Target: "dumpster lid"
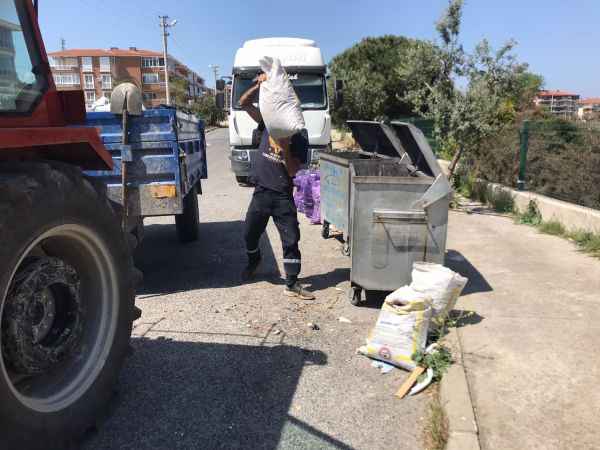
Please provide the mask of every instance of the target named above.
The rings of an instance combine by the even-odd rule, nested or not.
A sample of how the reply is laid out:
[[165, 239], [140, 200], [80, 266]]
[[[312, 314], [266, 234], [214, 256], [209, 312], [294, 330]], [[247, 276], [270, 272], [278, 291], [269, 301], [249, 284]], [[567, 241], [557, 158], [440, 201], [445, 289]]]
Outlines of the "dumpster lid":
[[403, 149], [393, 129], [387, 125], [376, 121], [367, 121], [351, 120], [346, 122], [351, 130], [354, 138], [364, 153], [370, 153], [374, 155], [381, 155], [396, 158], [401, 157], [406, 153]]
[[420, 129], [412, 124], [399, 121], [393, 121], [389, 124], [393, 129], [404, 151], [409, 155], [413, 165], [425, 174], [436, 177], [442, 173], [441, 167], [426, 138]]

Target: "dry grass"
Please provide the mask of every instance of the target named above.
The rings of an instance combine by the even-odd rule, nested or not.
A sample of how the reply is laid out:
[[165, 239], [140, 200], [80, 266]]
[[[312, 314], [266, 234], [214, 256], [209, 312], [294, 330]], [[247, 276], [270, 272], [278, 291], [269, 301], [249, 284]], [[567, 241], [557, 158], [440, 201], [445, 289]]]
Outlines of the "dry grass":
[[438, 382], [432, 388], [432, 393], [428, 407], [426, 421], [423, 433], [424, 448], [427, 450], [442, 450], [445, 448], [448, 438], [448, 420], [444, 409], [441, 403]]

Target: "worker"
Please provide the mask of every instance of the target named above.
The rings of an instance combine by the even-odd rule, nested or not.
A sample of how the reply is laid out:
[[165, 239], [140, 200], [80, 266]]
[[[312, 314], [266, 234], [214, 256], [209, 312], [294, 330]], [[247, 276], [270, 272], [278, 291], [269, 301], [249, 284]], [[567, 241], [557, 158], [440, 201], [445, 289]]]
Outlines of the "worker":
[[301, 165], [301, 159], [305, 159], [308, 152], [308, 140], [305, 133], [297, 133], [289, 138], [276, 140], [269, 136], [259, 109], [254, 106], [261, 83], [266, 80], [266, 74], [260, 73], [255, 80], [257, 82], [240, 97], [240, 105], [258, 125], [258, 130], [261, 135], [258, 153], [252, 162], [252, 181], [256, 186], [245, 218], [245, 238], [248, 262], [241, 276], [245, 281], [253, 277], [262, 260], [258, 241], [266, 228], [268, 221], [272, 217], [281, 238], [283, 249], [283, 262], [286, 278], [286, 286], [283, 292], [288, 296], [313, 301], [314, 295], [303, 287], [298, 280], [301, 267], [301, 254], [299, 248], [300, 232], [296, 208], [293, 197], [293, 179]]

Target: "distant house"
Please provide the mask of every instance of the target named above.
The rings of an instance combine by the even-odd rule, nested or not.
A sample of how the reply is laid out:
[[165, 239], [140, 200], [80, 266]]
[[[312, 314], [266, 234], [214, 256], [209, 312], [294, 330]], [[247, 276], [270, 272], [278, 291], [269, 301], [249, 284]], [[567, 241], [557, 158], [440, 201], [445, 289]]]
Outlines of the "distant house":
[[[164, 71], [165, 62], [162, 53], [154, 51], [138, 49], [134, 46], [124, 50], [115, 47], [108, 49], [69, 49], [50, 53], [50, 63], [56, 86], [60, 90], [83, 89], [85, 94], [86, 104], [88, 108], [98, 99], [102, 97], [110, 98], [111, 91], [115, 85], [122, 81], [131, 81], [142, 89], [144, 103], [146, 107], [151, 107], [166, 103], [166, 97]], [[203, 78], [169, 54], [168, 59], [168, 67], [171, 81], [174, 76], [187, 80], [189, 89], [188, 95], [191, 100], [205, 94], [206, 88]]]
[[558, 90], [543, 90], [538, 92], [534, 102], [537, 107], [544, 109], [553, 114], [567, 118], [573, 116], [578, 112], [580, 96], [571, 92]]
[[578, 118], [582, 120], [596, 120], [600, 119], [600, 98], [590, 98], [584, 99], [579, 101], [579, 107], [577, 113]]

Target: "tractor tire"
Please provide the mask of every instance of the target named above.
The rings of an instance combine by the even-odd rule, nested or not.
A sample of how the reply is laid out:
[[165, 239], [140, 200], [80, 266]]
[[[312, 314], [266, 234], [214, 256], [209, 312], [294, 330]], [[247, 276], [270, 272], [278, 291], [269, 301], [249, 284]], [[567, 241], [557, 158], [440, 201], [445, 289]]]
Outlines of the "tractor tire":
[[57, 162], [0, 163], [0, 268], [0, 431], [3, 450], [63, 450], [75, 445], [84, 433], [96, 425], [104, 417], [114, 392], [120, 370], [128, 351], [133, 319], [136, 315], [134, 282], [139, 273], [134, 269], [129, 246], [120, 226], [121, 222], [105, 194], [104, 186], [86, 178], [78, 168]]
[[193, 187], [183, 199], [183, 213], [175, 216], [177, 235], [181, 243], [188, 243], [197, 240], [199, 235], [199, 217], [198, 196], [196, 187]]

